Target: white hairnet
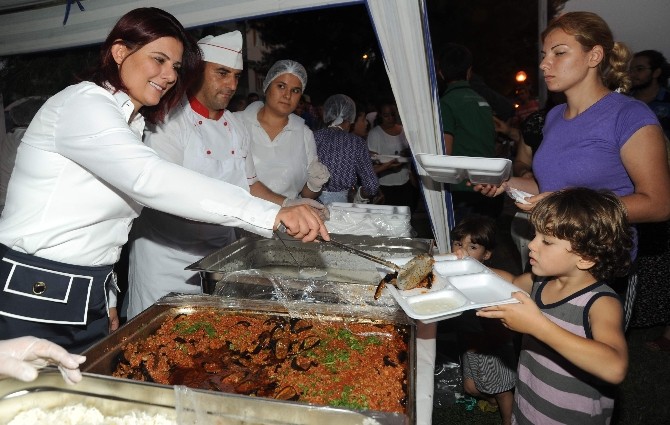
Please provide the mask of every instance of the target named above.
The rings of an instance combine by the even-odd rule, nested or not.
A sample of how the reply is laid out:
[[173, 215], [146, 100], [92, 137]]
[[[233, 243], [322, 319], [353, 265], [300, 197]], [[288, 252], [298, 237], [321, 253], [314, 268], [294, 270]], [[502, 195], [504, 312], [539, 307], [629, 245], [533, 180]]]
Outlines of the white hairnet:
[[301, 64], [292, 60], [279, 60], [273, 64], [267, 73], [263, 85], [263, 92], [266, 92], [271, 82], [281, 75], [287, 73], [294, 75], [301, 81], [303, 91], [305, 90], [307, 81], [307, 72]]
[[354, 101], [349, 97], [343, 94], [336, 94], [327, 98], [323, 105], [324, 122], [333, 125], [339, 125], [345, 120], [352, 124], [355, 121], [356, 111], [356, 106]]

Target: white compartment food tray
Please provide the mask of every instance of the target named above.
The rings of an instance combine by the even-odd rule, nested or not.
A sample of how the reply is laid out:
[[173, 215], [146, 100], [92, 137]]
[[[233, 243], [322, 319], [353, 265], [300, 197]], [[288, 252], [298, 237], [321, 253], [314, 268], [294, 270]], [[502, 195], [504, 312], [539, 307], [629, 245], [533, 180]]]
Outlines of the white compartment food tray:
[[490, 184], [498, 186], [510, 178], [511, 174], [512, 166], [511, 160], [503, 158], [489, 158], [440, 155], [420, 153], [415, 155], [417, 161], [420, 165], [432, 179], [439, 182], [456, 184], [464, 180], [468, 180], [475, 184]]
[[[511, 294], [521, 290], [500, 277], [475, 259], [467, 257], [462, 259], [457, 259], [452, 255], [435, 256], [435, 263], [433, 268], [434, 278], [431, 289], [417, 288], [411, 290], [401, 291], [391, 285], [386, 285], [385, 289], [391, 294], [408, 316], [426, 323], [430, 323], [455, 317], [467, 310], [483, 308], [484, 307], [518, 302]], [[412, 258], [395, 258], [388, 260], [402, 266]], [[383, 276], [390, 271], [380, 266], [378, 269]]]

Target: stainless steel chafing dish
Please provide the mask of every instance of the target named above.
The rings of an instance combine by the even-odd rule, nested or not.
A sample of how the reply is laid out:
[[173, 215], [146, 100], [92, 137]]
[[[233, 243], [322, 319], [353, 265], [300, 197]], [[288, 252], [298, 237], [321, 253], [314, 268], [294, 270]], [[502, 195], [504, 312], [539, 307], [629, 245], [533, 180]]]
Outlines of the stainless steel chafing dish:
[[84, 372], [83, 380], [74, 386], [66, 385], [57, 370], [49, 369], [41, 372], [37, 380], [27, 383], [11, 379], [0, 380], [0, 423], [7, 424], [20, 412], [37, 407], [46, 410], [81, 404], [87, 407], [95, 407], [106, 416], [120, 416], [140, 411], [150, 414], [160, 414], [181, 424], [196, 423], [206, 425], [222, 424], [231, 425], [306, 425], [318, 423], [324, 425], [403, 424], [401, 417], [379, 417], [337, 408], [319, 407], [235, 395], [179, 388], [119, 379]]
[[88, 407], [94, 407], [100, 410], [104, 415], [121, 415], [140, 410], [150, 414], [160, 413], [171, 419], [175, 419], [175, 401], [173, 392], [171, 388], [84, 373], [83, 380], [76, 385], [67, 385], [62, 378], [58, 370], [50, 368], [42, 371], [34, 382], [24, 382], [13, 379], [6, 379], [0, 380], [0, 423], [7, 424], [20, 412], [37, 407], [47, 410], [73, 405], [80, 403]]
[[[89, 360], [81, 370], [100, 375], [111, 375], [116, 368], [124, 345], [151, 335], [170, 315], [187, 314], [201, 307], [214, 307], [229, 311], [281, 314], [304, 317], [321, 317], [331, 320], [359, 320], [407, 326], [409, 330], [409, 343], [407, 381], [407, 409], [405, 414], [371, 411], [358, 412], [296, 402], [284, 402], [248, 396], [214, 393], [210, 395], [235, 400], [240, 409], [252, 408], [266, 416], [257, 423], [297, 423], [344, 424], [351, 423], [410, 424], [416, 421], [416, 342], [414, 321], [407, 317], [390, 295], [376, 301], [372, 297], [381, 277], [377, 264], [329, 244], [317, 243], [303, 243], [283, 235], [271, 239], [249, 236], [211, 254], [188, 267], [203, 274], [205, 295], [170, 294], [131, 320], [117, 331], [85, 352]], [[403, 238], [338, 235], [336, 240], [385, 258], [410, 257], [423, 253], [432, 253], [432, 240]], [[302, 279], [296, 275], [296, 261], [303, 267], [327, 269], [327, 275], [318, 279]], [[283, 291], [283, 298], [277, 299], [277, 290]], [[153, 384], [150, 391], [161, 386]], [[305, 297], [306, 287], [309, 296]]]
[[[333, 320], [356, 320], [404, 325], [409, 328], [409, 343], [407, 381], [407, 414], [402, 414], [373, 411], [356, 412], [348, 410], [288, 401], [284, 402], [263, 398], [197, 390], [212, 397], [223, 397], [222, 401], [216, 401], [217, 405], [222, 403], [226, 400], [233, 399], [240, 410], [245, 412], [249, 409], [260, 416], [257, 422], [239, 422], [241, 424], [259, 423], [268, 424], [376, 424], [411, 424], [415, 422], [416, 339], [414, 322], [400, 309], [346, 306], [331, 304], [312, 304], [312, 309], [317, 309], [319, 316]], [[166, 318], [182, 314], [188, 314], [199, 308], [209, 308], [213, 307], [232, 312], [271, 314], [287, 314], [287, 310], [280, 302], [264, 300], [249, 300], [208, 295], [190, 295], [170, 294], [128, 322], [118, 330], [83, 353], [88, 359], [81, 371], [110, 377], [117, 366], [124, 344], [140, 340], [155, 332]], [[152, 384], [147, 387], [147, 391], [152, 392], [158, 387], [162, 393], [167, 386]], [[310, 315], [306, 308], [302, 313]], [[238, 422], [225, 422], [234, 424]]]
[[[282, 275], [297, 280], [302, 278], [295, 273], [298, 267], [327, 270], [327, 275], [317, 280], [332, 283], [376, 286], [379, 282], [380, 277], [377, 264], [369, 260], [359, 257], [336, 246], [324, 243], [304, 243], [282, 234], [269, 239], [253, 236], [247, 236], [226, 247], [216, 251], [191, 265], [186, 269], [199, 271], [203, 278], [203, 288], [205, 293], [213, 293], [217, 284], [229, 274], [245, 270], [258, 270], [271, 274]], [[432, 254], [434, 240], [377, 236], [335, 235], [337, 241], [386, 259], [397, 257], [411, 257], [424, 253]], [[227, 281], [240, 280], [238, 275]]]

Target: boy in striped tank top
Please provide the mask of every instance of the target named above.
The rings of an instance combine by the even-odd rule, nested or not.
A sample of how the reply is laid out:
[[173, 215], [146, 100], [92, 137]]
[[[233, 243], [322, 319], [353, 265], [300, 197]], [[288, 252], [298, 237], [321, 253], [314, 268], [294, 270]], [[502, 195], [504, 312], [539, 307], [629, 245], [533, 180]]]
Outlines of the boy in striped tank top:
[[628, 352], [623, 326], [623, 306], [616, 293], [606, 283], [610, 278], [626, 275], [631, 262], [630, 253], [632, 238], [623, 204], [613, 193], [582, 188], [573, 188], [554, 192], [537, 203], [529, 218], [537, 233], [529, 245], [532, 272], [514, 278], [513, 283], [528, 294], [517, 292], [512, 294], [520, 303], [488, 307], [476, 312], [481, 317], [500, 319], [507, 328], [524, 334], [519, 360], [512, 423], [519, 424], [610, 424], [617, 385], [623, 381], [628, 368]]

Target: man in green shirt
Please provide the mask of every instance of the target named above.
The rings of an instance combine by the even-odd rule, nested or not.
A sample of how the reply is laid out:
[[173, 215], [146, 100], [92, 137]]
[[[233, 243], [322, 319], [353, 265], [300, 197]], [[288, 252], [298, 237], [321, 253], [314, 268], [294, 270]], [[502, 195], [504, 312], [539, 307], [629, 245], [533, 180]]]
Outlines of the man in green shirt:
[[[472, 74], [472, 53], [464, 46], [452, 42], [443, 47], [438, 58], [438, 76], [442, 78], [447, 85], [440, 101], [445, 147], [445, 151], [448, 155], [478, 157], [495, 157], [496, 132], [495, 132], [492, 109], [486, 100], [471, 88], [468, 80]], [[488, 198], [472, 190], [465, 181], [458, 184], [452, 184], [450, 188], [457, 222], [467, 214], [473, 212], [498, 217], [502, 207], [502, 197]]]

